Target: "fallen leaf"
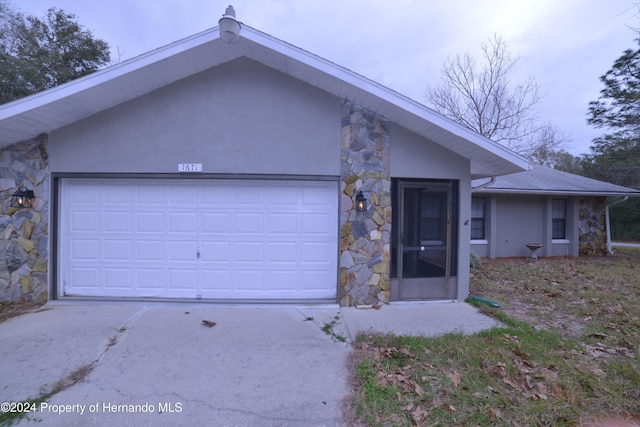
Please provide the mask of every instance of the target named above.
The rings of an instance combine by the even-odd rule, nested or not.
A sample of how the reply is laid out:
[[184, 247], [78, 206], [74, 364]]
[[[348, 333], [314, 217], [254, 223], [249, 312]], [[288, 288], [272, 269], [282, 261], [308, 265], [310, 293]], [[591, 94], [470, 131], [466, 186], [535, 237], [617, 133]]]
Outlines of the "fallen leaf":
[[531, 396], [533, 400], [537, 401], [541, 400], [545, 400], [545, 402], [548, 398], [545, 394], [539, 393], [535, 393]]
[[515, 355], [524, 359], [529, 359], [532, 357], [526, 353], [522, 352], [519, 347], [517, 347], [513, 350], [512, 351]]
[[560, 385], [556, 383], [551, 383], [552, 396], [555, 398], [559, 400], [564, 400], [567, 398], [567, 394], [563, 387]]
[[454, 387], [457, 387], [461, 381], [461, 375], [457, 371], [453, 371], [447, 374], [453, 383]]
[[503, 363], [499, 363], [499, 364], [491, 368], [491, 372], [500, 377], [505, 377], [506, 375], [506, 365]]
[[526, 388], [523, 384], [514, 377], [510, 377], [512, 378], [503, 378], [503, 382], [506, 384], [519, 391], [524, 392]]
[[216, 322], [215, 322], [208, 320], [202, 320], [202, 324], [209, 327], [212, 327], [216, 325]]
[[440, 408], [445, 410], [449, 412], [457, 412], [457, 409], [450, 404], [446, 403], [445, 403], [441, 405]]

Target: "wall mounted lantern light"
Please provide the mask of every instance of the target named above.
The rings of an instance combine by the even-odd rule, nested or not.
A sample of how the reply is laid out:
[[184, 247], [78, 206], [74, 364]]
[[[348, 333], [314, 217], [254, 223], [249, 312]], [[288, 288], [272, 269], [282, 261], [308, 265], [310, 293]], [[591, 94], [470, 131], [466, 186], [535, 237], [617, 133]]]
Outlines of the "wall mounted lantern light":
[[28, 190], [24, 187], [19, 187], [17, 191], [13, 195], [12, 193], [11, 199], [10, 206], [16, 208], [28, 208], [32, 207], [32, 203], [35, 198], [34, 192], [32, 190]]
[[365, 212], [367, 209], [367, 203], [365, 198], [361, 191], [359, 189], [356, 194], [356, 211], [359, 212]]

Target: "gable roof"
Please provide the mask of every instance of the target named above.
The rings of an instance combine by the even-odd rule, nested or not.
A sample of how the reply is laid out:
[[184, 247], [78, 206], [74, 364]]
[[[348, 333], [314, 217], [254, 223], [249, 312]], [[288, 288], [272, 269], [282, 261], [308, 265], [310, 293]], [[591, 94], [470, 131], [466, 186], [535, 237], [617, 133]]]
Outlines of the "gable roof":
[[[495, 182], [473, 191], [475, 193], [533, 194], [546, 195], [562, 195], [607, 196], [640, 196], [640, 190], [633, 189], [581, 176], [541, 166], [535, 166], [530, 170], [513, 174], [497, 177]], [[484, 184], [485, 180], [475, 180], [471, 183], [474, 187]]]
[[33, 138], [42, 133], [47, 133], [205, 70], [241, 57], [247, 57], [341, 98], [345, 98], [376, 112], [394, 123], [406, 128], [470, 160], [472, 177], [495, 176], [526, 170], [528, 164], [526, 160], [508, 149], [472, 131], [413, 100], [347, 69], [243, 24], [239, 41], [231, 45], [220, 38], [219, 27], [215, 27], [139, 56], [56, 87], [0, 106], [0, 149], [16, 142]]

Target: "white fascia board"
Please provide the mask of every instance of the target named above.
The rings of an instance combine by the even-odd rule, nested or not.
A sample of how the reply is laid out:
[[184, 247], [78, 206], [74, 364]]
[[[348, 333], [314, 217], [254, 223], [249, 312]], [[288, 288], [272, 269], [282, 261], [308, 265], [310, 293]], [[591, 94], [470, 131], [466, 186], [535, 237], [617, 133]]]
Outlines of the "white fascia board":
[[472, 190], [473, 193], [491, 194], [534, 195], [580, 196], [595, 197], [616, 197], [621, 196], [640, 197], [640, 191], [636, 192], [594, 192], [570, 190], [566, 191], [558, 190], [538, 190], [516, 189], [498, 189], [487, 187], [474, 191]]
[[215, 27], [184, 39], [133, 58], [55, 87], [11, 102], [0, 106], [0, 121], [9, 118], [65, 98], [100, 85], [111, 80], [118, 78], [145, 67], [218, 38], [219, 33], [217, 27]]

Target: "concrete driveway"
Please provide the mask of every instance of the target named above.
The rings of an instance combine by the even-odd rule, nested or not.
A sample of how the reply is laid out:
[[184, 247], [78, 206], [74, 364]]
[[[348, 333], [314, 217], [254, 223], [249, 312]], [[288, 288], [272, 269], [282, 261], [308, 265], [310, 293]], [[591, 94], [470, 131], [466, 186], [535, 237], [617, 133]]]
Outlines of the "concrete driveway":
[[[0, 402], [14, 402], [35, 397], [50, 389], [59, 381], [67, 381], [68, 387], [35, 407], [35, 412], [18, 425], [27, 425], [39, 421], [48, 426], [114, 425], [319, 426], [341, 426], [341, 404], [348, 393], [346, 361], [350, 343], [359, 331], [376, 331], [403, 334], [434, 335], [455, 331], [470, 333], [492, 326], [496, 323], [465, 303], [445, 303], [395, 304], [376, 310], [342, 309], [336, 306], [213, 306], [205, 304], [90, 303], [74, 304], [48, 304], [42, 311], [14, 318], [0, 324]], [[86, 377], [73, 384], [72, 373], [85, 366], [94, 367]], [[203, 319], [215, 322], [213, 328], [202, 325]]]

